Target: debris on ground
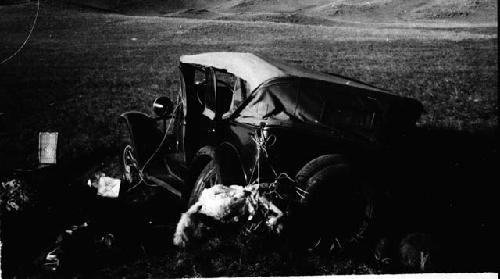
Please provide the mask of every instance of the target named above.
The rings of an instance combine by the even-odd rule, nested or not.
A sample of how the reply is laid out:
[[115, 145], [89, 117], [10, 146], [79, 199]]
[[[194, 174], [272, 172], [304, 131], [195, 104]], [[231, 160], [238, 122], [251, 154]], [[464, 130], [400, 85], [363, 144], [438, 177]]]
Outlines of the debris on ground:
[[411, 233], [388, 237], [384, 237], [379, 240], [375, 247], [374, 256], [376, 261], [387, 269], [390, 268], [404, 272], [414, 273], [415, 272], [432, 272], [437, 260], [436, 257], [438, 246], [430, 233], [412, 232]]
[[109, 256], [118, 251], [115, 239], [116, 237], [114, 232], [104, 230], [97, 224], [86, 221], [80, 224], [70, 226], [57, 235], [55, 240], [46, 251], [41, 262], [41, 266], [43, 270], [53, 272], [63, 273], [69, 268], [78, 268], [83, 269], [87, 265], [93, 265], [97, 262], [104, 264], [113, 260]]
[[26, 188], [25, 182], [23, 180], [16, 178], [3, 182], [1, 182], [0, 197], [0, 211], [12, 212], [19, 211], [29, 204], [30, 200], [29, 194]]
[[259, 230], [275, 234], [280, 234], [283, 228], [283, 218], [286, 214], [286, 206], [283, 205], [284, 196], [279, 194], [277, 190], [283, 180], [278, 180], [273, 183], [252, 184], [247, 186], [240, 186], [236, 185], [226, 186], [219, 184], [203, 190], [198, 201], [185, 212], [181, 216], [176, 229], [173, 240], [174, 245], [181, 247], [186, 247], [191, 240], [199, 239], [203, 237], [203, 231], [208, 222], [204, 221], [208, 219], [223, 224], [235, 224], [240, 225], [243, 233], [252, 233]]
[[104, 197], [111, 198], [116, 198], [119, 196], [121, 180], [105, 176], [105, 174], [103, 173], [99, 173], [95, 175], [94, 179], [89, 179], [88, 182], [89, 187], [92, 187], [97, 188], [97, 195]]
[[60, 267], [61, 261], [61, 257], [63, 253], [63, 248], [62, 250], [63, 243], [68, 237], [73, 235], [79, 231], [79, 230], [87, 228], [89, 226], [87, 222], [85, 222], [79, 225], [74, 225], [67, 229], [62, 233], [57, 236], [53, 249], [49, 251], [46, 255], [42, 265], [45, 270], [56, 271]]
[[[151, 233], [160, 231], [165, 219], [156, 217], [165, 215], [166, 210], [170, 204], [155, 187], [148, 187], [144, 184], [140, 184], [134, 191], [128, 191], [130, 185], [119, 179], [108, 176], [100, 170], [96, 170], [85, 175], [80, 183], [73, 190], [79, 189], [85, 196], [79, 196], [82, 207], [82, 214], [78, 219], [78, 223], [69, 222], [62, 225], [57, 234], [47, 245], [39, 257], [37, 266], [41, 266], [44, 271], [50, 272], [58, 275], [67, 272], [82, 272], [142, 255], [155, 249], [161, 249], [165, 239], [162, 234], [163, 242]], [[170, 228], [169, 235], [174, 230]], [[150, 243], [154, 243], [154, 248]]]
[[430, 235], [425, 233], [411, 233], [404, 237], [401, 241], [399, 245], [399, 251], [400, 261], [403, 267], [408, 271], [425, 272], [429, 272], [432, 268], [433, 260], [431, 256], [433, 254], [434, 244], [432, 239]]

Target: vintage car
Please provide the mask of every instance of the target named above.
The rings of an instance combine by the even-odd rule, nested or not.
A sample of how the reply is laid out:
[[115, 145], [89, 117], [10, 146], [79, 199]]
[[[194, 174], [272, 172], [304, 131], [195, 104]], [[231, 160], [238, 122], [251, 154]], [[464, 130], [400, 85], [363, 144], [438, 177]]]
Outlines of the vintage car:
[[[156, 99], [153, 105], [154, 117], [140, 112], [128, 112], [121, 115], [127, 124], [131, 141], [123, 150], [123, 164], [126, 178], [133, 185], [142, 182], [163, 187], [183, 201], [186, 206], [194, 204], [203, 189], [218, 183], [243, 185], [274, 181], [280, 173], [288, 175], [307, 193], [302, 202], [309, 205], [297, 227], [307, 228], [319, 240], [324, 231], [334, 235], [340, 247], [339, 238], [349, 241], [361, 238], [373, 215], [374, 203], [369, 193], [373, 191], [368, 171], [380, 167], [380, 159], [386, 147], [413, 129], [423, 109], [421, 103], [413, 99], [399, 96], [361, 82], [333, 74], [318, 72], [294, 66], [256, 54], [233, 52], [211, 52], [180, 56], [180, 89], [175, 101], [163, 96]], [[331, 229], [328, 220], [335, 224]]]

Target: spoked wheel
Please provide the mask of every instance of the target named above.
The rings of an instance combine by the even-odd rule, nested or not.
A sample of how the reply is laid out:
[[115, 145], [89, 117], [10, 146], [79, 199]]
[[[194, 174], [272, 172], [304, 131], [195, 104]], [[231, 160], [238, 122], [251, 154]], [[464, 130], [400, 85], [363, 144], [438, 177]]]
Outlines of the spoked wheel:
[[205, 189], [221, 183], [220, 175], [219, 175], [217, 166], [215, 161], [211, 160], [203, 169], [196, 180], [193, 188], [190, 195], [188, 203], [188, 207], [190, 207], [197, 202], [203, 190]]
[[122, 163], [124, 179], [131, 185], [136, 183], [140, 180], [138, 163], [136, 159], [135, 160], [134, 150], [132, 146], [127, 144], [123, 151], [122, 158]]
[[374, 202], [365, 186], [353, 173], [350, 164], [339, 155], [327, 155], [316, 158], [304, 166], [297, 176], [297, 180], [302, 183], [302, 187], [309, 193], [302, 201], [305, 213], [303, 225], [308, 228], [306, 245], [310, 248], [336, 253], [348, 249], [364, 239], [368, 228], [374, 215]]

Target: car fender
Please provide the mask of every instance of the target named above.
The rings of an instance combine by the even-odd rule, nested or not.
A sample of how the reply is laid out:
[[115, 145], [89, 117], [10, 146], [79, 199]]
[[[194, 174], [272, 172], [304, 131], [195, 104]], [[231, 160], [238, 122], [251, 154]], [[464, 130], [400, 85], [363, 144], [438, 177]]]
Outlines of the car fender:
[[196, 180], [198, 176], [205, 166], [212, 160], [216, 160], [215, 151], [215, 147], [211, 146], [204, 146], [198, 150], [195, 154], [190, 164], [185, 182], [185, 186], [182, 193], [182, 199], [184, 204], [188, 206], [189, 199]]
[[211, 146], [204, 146], [197, 151], [190, 165], [188, 176], [186, 180], [186, 185], [185, 190], [183, 193], [183, 199], [188, 202], [189, 196], [196, 180], [199, 174], [206, 165], [213, 159], [216, 163], [218, 180], [227, 185], [237, 184], [240, 185], [245, 185], [246, 178], [238, 151], [230, 142], [224, 142], [217, 147]]
[[162, 140], [163, 134], [158, 128], [155, 119], [141, 112], [131, 111], [132, 112], [127, 112], [120, 115], [119, 121], [124, 121], [126, 124], [128, 129], [130, 141], [136, 154], [139, 165], [142, 166], [145, 162], [153, 153]]

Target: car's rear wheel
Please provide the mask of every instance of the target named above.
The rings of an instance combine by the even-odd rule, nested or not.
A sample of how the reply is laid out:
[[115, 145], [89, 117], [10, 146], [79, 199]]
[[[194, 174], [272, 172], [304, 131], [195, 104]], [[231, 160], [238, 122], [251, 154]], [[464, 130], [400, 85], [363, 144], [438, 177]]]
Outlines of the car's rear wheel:
[[215, 161], [211, 160], [202, 170], [195, 181], [194, 185], [189, 198], [188, 204], [188, 208], [197, 202], [203, 190], [205, 189], [221, 183], [221, 179], [219, 173], [219, 169]]
[[296, 181], [301, 185], [306, 185], [307, 181], [315, 174], [322, 169], [328, 166], [340, 164], [346, 162], [342, 155], [338, 154], [327, 154], [318, 157], [312, 160], [303, 166], [296, 175]]
[[305, 165], [298, 173], [297, 180], [309, 194], [301, 200], [304, 211], [302, 223], [308, 228], [306, 240], [308, 247], [335, 252], [342, 251], [356, 244], [365, 238], [368, 227], [373, 217], [374, 203], [366, 186], [357, 178], [348, 162], [341, 155], [328, 155], [319, 157]]

